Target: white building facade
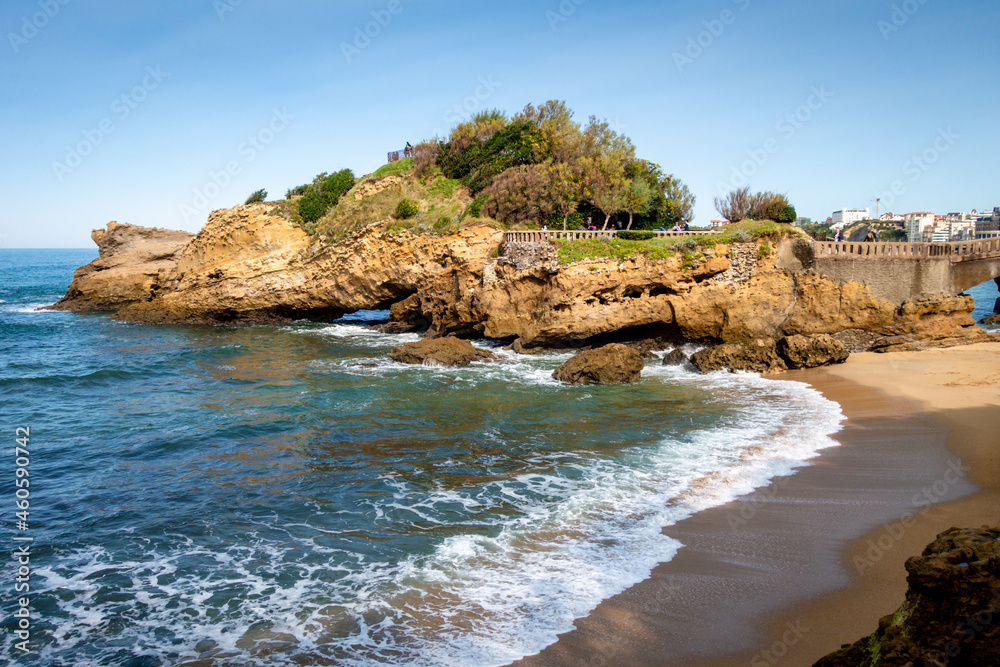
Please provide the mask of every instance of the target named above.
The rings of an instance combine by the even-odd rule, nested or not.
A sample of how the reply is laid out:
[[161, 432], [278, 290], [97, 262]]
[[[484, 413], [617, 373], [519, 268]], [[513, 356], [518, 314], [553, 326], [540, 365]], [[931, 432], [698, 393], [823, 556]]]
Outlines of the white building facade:
[[870, 210], [866, 208], [864, 209], [844, 209], [833, 212], [832, 219], [832, 229], [842, 229], [857, 222], [870, 219]]
[[924, 212], [907, 213], [904, 217], [904, 224], [908, 242], [922, 242], [924, 230], [935, 226], [935, 221], [936, 217], [934, 213]]

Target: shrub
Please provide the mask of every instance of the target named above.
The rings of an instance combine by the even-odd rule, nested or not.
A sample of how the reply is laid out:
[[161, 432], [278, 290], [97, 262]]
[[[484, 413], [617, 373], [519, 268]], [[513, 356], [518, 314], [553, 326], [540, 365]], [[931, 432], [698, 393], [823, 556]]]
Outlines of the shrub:
[[410, 219], [416, 216], [419, 211], [419, 207], [417, 203], [404, 197], [398, 204], [395, 211], [394, 217], [400, 220]]
[[253, 193], [246, 199], [245, 204], [249, 205], [249, 204], [262, 202], [266, 201], [267, 193], [266, 189], [262, 189], [258, 190]]
[[317, 176], [309, 187], [300, 201], [299, 210], [302, 219], [306, 222], [313, 222], [319, 219], [333, 206], [339, 201], [340, 197], [352, 187], [355, 181], [353, 172], [347, 168], [333, 174], [322, 173]]
[[656, 237], [655, 233], [651, 231], [641, 230], [620, 230], [616, 235], [618, 239], [633, 241], [645, 241], [650, 240]]
[[751, 241], [751, 236], [744, 230], [740, 229], [733, 233], [732, 237], [734, 242], [743, 243], [747, 243]]
[[436, 166], [437, 148], [437, 144], [428, 142], [416, 145], [413, 149], [413, 164], [417, 178], [425, 178], [433, 174], [434, 168]]
[[778, 217], [778, 221], [784, 223], [794, 223], [797, 218], [797, 213], [794, 207], [789, 205], [782, 209]]
[[486, 202], [489, 196], [487, 195], [479, 195], [470, 203], [466, 210], [466, 215], [474, 217], [480, 217], [482, 208]]
[[751, 207], [751, 197], [748, 186], [729, 192], [725, 197], [716, 197], [714, 201], [716, 209], [725, 219], [735, 223], [741, 221], [747, 217]]

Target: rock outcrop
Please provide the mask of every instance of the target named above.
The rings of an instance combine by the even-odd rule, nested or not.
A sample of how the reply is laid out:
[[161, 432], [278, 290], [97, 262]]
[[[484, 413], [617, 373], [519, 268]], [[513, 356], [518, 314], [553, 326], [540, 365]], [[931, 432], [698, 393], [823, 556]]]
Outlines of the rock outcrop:
[[771, 339], [757, 339], [746, 343], [728, 343], [700, 350], [691, 357], [691, 362], [700, 372], [705, 373], [722, 370], [755, 372], [765, 374], [787, 370], [786, 362], [777, 354], [775, 341]]
[[818, 661], [814, 667], [943, 667], [951, 665], [966, 667], [995, 667], [1000, 664], [1000, 528], [984, 528], [978, 529], [951, 529], [942, 533], [917, 557], [910, 558], [905, 564], [909, 587], [904, 603], [896, 612], [881, 619], [875, 633]]
[[971, 319], [972, 298], [959, 297], [899, 306], [878, 299], [857, 282], [839, 283], [802, 269], [778, 267], [804, 253], [801, 240], [776, 253], [759, 253], [757, 243], [716, 244], [694, 258], [679, 253], [667, 258], [588, 259], [561, 265], [554, 246], [547, 241], [503, 244], [502, 231], [487, 225], [470, 226], [447, 236], [416, 236], [408, 232], [392, 233], [385, 224], [372, 224], [336, 245], [327, 245], [287, 218], [287, 210], [270, 202], [213, 212], [198, 235], [115, 225], [95, 233], [102, 257], [79, 270], [65, 298], [54, 307], [67, 310], [114, 309], [118, 319], [140, 322], [219, 323], [279, 322], [300, 319], [327, 321], [360, 309], [391, 309], [393, 322], [382, 326], [388, 331], [426, 331], [429, 336], [481, 336], [512, 341], [513, 349], [527, 353], [553, 347], [594, 347], [624, 341], [642, 350], [663, 349], [687, 340], [740, 343], [798, 335], [832, 334], [853, 350], [921, 347], [992, 339]]
[[441, 237], [414, 236], [406, 232], [392, 234], [377, 225], [369, 226], [341, 245], [327, 246], [316, 241], [294, 223], [274, 213], [270, 204], [256, 204], [213, 213], [206, 225], [177, 258], [174, 275], [176, 288], [155, 298], [139, 301], [122, 309], [115, 317], [128, 321], [201, 323], [278, 322], [299, 319], [328, 320], [362, 309], [385, 309], [416, 295], [417, 302], [410, 301], [405, 310], [406, 319], [463, 323], [447, 330], [435, 329], [432, 334], [449, 333], [471, 328], [474, 318], [461, 314], [462, 299], [481, 284], [483, 265], [501, 241], [500, 231], [484, 226]]
[[59, 302], [47, 308], [54, 310], [85, 311], [118, 310], [132, 303], [153, 299], [157, 294], [176, 286], [173, 278], [177, 260], [181, 252], [194, 237], [191, 233], [109, 222], [105, 229], [93, 230], [91, 237], [98, 246], [99, 258], [77, 269], [65, 295]]
[[777, 341], [776, 348], [777, 353], [787, 364], [791, 369], [812, 368], [845, 362], [850, 357], [843, 344], [828, 334], [819, 334], [811, 336], [794, 335], [782, 338]]
[[995, 314], [986, 317], [980, 320], [979, 324], [984, 325], [1000, 325], [1000, 314]]
[[568, 384], [622, 384], [636, 382], [640, 377], [645, 364], [642, 354], [629, 346], [618, 344], [611, 344], [579, 353], [552, 372], [555, 379]]
[[791, 369], [811, 368], [845, 362], [849, 355], [842, 343], [828, 334], [819, 334], [810, 336], [794, 335], [775, 339], [758, 339], [745, 343], [727, 343], [701, 350], [691, 357], [691, 363], [700, 371], [704, 373], [721, 370], [754, 372], [768, 374]]
[[394, 347], [390, 352], [390, 357], [395, 361], [402, 363], [432, 366], [455, 367], [465, 366], [475, 361], [492, 361], [497, 359], [496, 355], [488, 351], [477, 348], [467, 341], [452, 337], [427, 339]]

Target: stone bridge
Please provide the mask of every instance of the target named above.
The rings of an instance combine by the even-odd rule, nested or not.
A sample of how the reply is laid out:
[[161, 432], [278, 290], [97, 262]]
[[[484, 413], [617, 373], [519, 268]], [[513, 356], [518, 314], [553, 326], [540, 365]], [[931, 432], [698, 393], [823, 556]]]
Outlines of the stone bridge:
[[812, 242], [797, 240], [783, 243], [779, 248], [778, 266], [795, 270], [809, 269], [839, 282], [855, 281], [868, 287], [873, 295], [896, 304], [954, 296], [993, 278], [1000, 287], [1000, 238], [944, 243]]

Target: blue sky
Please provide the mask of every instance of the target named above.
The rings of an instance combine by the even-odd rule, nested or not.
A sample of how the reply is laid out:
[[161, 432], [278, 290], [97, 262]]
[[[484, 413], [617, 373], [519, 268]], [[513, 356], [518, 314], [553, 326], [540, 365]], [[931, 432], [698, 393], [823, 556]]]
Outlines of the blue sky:
[[640, 154], [682, 179], [697, 197], [695, 225], [717, 217], [711, 199], [729, 184], [786, 192], [801, 215], [824, 219], [837, 208], [870, 206], [882, 194], [881, 210], [946, 212], [999, 206], [997, 149], [1000, 143], [1000, 55], [995, 34], [1000, 15], [996, 0], [829, 0], [825, 2], [731, 0], [669, 2], [380, 0], [348, 1], [177, 0], [171, 3], [65, 0], [10, 0], [1, 7], [0, 134], [4, 205], [0, 211], [0, 247], [93, 247], [88, 234], [110, 220], [197, 231], [212, 210], [242, 203], [249, 193], [264, 186], [273, 198], [323, 172], [348, 167], [360, 176], [381, 166], [388, 150], [444, 133], [468, 112], [495, 107], [513, 114], [529, 102], [564, 99], [582, 121], [595, 114], [632, 138]]

